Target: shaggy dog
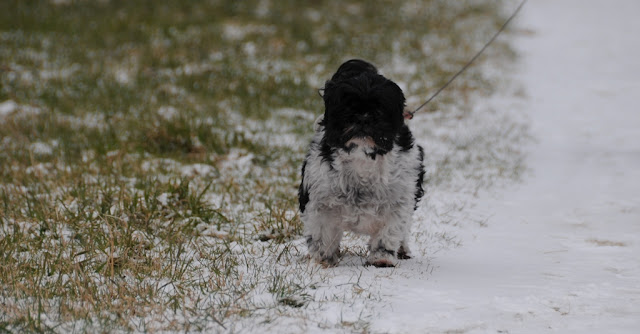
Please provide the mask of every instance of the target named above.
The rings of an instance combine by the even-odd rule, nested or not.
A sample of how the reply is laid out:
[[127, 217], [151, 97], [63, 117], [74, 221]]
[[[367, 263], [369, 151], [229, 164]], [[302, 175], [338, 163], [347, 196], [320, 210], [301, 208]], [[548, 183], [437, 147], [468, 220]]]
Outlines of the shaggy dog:
[[424, 173], [422, 148], [414, 143], [414, 139], [405, 122], [405, 98], [401, 89], [392, 81], [379, 74], [376, 68], [368, 62], [353, 59], [345, 62], [325, 85], [323, 97], [326, 111], [316, 121], [315, 132], [302, 168], [302, 181], [299, 188], [299, 206], [309, 253], [312, 258], [325, 265], [332, 266], [338, 264], [340, 241], [345, 230], [370, 236], [367, 263], [378, 267], [394, 267], [397, 259], [407, 259], [411, 257], [408, 245], [413, 212], [423, 194], [422, 186]]

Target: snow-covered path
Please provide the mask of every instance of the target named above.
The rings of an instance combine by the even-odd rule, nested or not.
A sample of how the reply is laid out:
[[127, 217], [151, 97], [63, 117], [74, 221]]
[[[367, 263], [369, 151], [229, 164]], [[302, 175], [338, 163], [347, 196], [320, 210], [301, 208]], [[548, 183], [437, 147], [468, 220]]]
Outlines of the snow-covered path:
[[516, 46], [523, 58], [523, 70], [519, 75], [526, 92], [526, 110], [532, 121], [532, 131], [537, 141], [532, 147], [528, 162], [532, 172], [519, 187], [496, 199], [482, 199], [478, 209], [491, 216], [487, 228], [478, 228], [463, 236], [464, 246], [433, 259], [437, 269], [427, 282], [411, 282], [410, 278], [400, 282], [390, 301], [393, 312], [372, 323], [373, 332], [537, 333], [546, 332], [571, 333], [640, 333], [640, 110], [637, 100], [640, 96], [640, 2], [636, 0], [599, 1], [595, 0], [535, 0], [529, 2], [516, 23], [521, 32], [516, 39]]

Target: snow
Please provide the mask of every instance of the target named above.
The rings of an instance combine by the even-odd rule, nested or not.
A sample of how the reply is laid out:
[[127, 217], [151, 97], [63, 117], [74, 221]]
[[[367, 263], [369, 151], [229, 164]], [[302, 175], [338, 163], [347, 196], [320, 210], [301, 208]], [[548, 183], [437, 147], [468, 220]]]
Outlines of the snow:
[[197, 175], [215, 175], [216, 171], [215, 167], [207, 164], [196, 163], [196, 164], [185, 165], [180, 168], [181, 174], [184, 177], [191, 177]]
[[243, 40], [247, 35], [254, 34], [258, 34], [271, 35], [275, 33], [277, 29], [273, 26], [265, 25], [247, 24], [243, 25], [235, 22], [231, 22], [224, 25], [223, 32], [223, 37], [230, 40], [237, 40], [235, 41]]
[[7, 100], [5, 101], [0, 103], [0, 117], [7, 115], [11, 113], [17, 109], [18, 105], [12, 100]]
[[229, 153], [225, 160], [220, 162], [220, 168], [225, 172], [234, 172], [241, 176], [245, 176], [252, 171], [251, 170], [252, 160], [254, 159], [254, 155], [245, 151], [241, 149], [232, 149]]
[[640, 41], [634, 32], [640, 32], [640, 22], [634, 18], [640, 7], [635, 0], [622, 0], [615, 2], [565, 0], [561, 1], [539, 0], [527, 3], [517, 22], [516, 46], [522, 56], [521, 69], [516, 75], [526, 91], [524, 110], [531, 118], [531, 131], [536, 139], [526, 162], [531, 171], [521, 184], [498, 195], [483, 194], [471, 211], [475, 214], [488, 217], [487, 227], [474, 227], [456, 230], [463, 246], [436, 254], [428, 262], [436, 269], [419, 274], [420, 259], [402, 265], [385, 284], [393, 285], [383, 289], [381, 300], [367, 305], [373, 315], [368, 331], [376, 333], [445, 333], [532, 333], [549, 332], [572, 333], [637, 333], [640, 328], [640, 130], [640, 117], [634, 100], [640, 94]]
[[166, 206], [168, 205], [169, 199], [171, 196], [171, 194], [167, 193], [163, 193], [158, 196], [157, 195], [157, 200], [161, 205]]
[[35, 154], [42, 155], [51, 155], [53, 152], [51, 145], [41, 142], [35, 142], [30, 145], [30, 147], [31, 151]]
[[161, 106], [157, 111], [158, 115], [164, 119], [168, 121], [169, 121], [175, 118], [179, 113], [178, 109], [172, 106]]

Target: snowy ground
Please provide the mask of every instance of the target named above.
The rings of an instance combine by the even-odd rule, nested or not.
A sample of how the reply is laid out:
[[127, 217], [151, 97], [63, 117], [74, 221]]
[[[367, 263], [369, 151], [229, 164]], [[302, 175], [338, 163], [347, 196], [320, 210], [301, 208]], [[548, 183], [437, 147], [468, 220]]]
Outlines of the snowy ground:
[[430, 274], [394, 278], [394, 288], [386, 291], [379, 310], [388, 310], [371, 322], [371, 332], [524, 333], [556, 332], [565, 333], [638, 333], [640, 326], [640, 118], [635, 99], [640, 95], [640, 41], [640, 22], [636, 18], [640, 5], [637, 1], [562, 1], [538, 0], [529, 2], [516, 23], [521, 33], [515, 42], [522, 56], [522, 70], [517, 75], [526, 90], [525, 110], [532, 121], [532, 132], [536, 139], [527, 162], [532, 171], [518, 187], [498, 196], [482, 198], [473, 210], [490, 217], [485, 228], [467, 229], [461, 237], [464, 246], [435, 256], [429, 263], [435, 268]]
[[[309, 261], [303, 238], [298, 238], [293, 201], [305, 134], [302, 124], [310, 124], [320, 111], [308, 97], [309, 87], [322, 85], [321, 74], [334, 58], [321, 49], [312, 71], [285, 67], [273, 77], [290, 79], [283, 94], [255, 64], [235, 61], [245, 53], [252, 60], [256, 49], [272, 52], [266, 59], [285, 57], [270, 26], [258, 38], [230, 28], [229, 41], [244, 48], [190, 58], [172, 45], [200, 44], [208, 39], [226, 46], [213, 29], [163, 29], [177, 17], [172, 11], [157, 27], [163, 48], [146, 60], [166, 65], [158, 82], [136, 66], [125, 72], [133, 49], [146, 50], [146, 44], [123, 47], [104, 63], [114, 69], [115, 85], [96, 88], [101, 101], [82, 104], [74, 94], [62, 100], [92, 107], [55, 118], [58, 102], [45, 100], [53, 93], [89, 91], [97, 73], [53, 85], [51, 72], [66, 80], [80, 75], [76, 67], [104, 54], [99, 45], [90, 57], [68, 58], [65, 44], [49, 43], [49, 32], [34, 35], [31, 48], [24, 48], [22, 30], [1, 35], [15, 47], [8, 58], [36, 62], [38, 70], [12, 60], [5, 79], [11, 84], [0, 105], [0, 121], [12, 119], [21, 129], [2, 140], [4, 158], [13, 164], [3, 189], [4, 208], [12, 214], [0, 230], [7, 256], [5, 276], [11, 284], [0, 303], [0, 330], [31, 331], [194, 331], [240, 333], [637, 333], [640, 325], [640, 116], [631, 98], [640, 95], [640, 45], [637, 1], [531, 0], [505, 35], [428, 108], [442, 110], [418, 113], [410, 125], [427, 154], [426, 194], [415, 215], [413, 257], [394, 268], [363, 267], [366, 240], [348, 234], [342, 246], [344, 257], [336, 268], [324, 268]], [[395, 33], [356, 40], [355, 47], [359, 57], [375, 56], [382, 73], [400, 83], [412, 107], [423, 101], [425, 84], [429, 87], [469, 53], [481, 46], [495, 24], [495, 7], [519, 2], [470, 1], [405, 2], [401, 23], [430, 22], [434, 28], [422, 40], [401, 33], [392, 50], [358, 47], [381, 38], [397, 38]], [[259, 74], [231, 82], [235, 88], [261, 83], [265, 122], [250, 111], [235, 111], [242, 103], [215, 102], [229, 93], [201, 94], [194, 87], [210, 84], [210, 76], [198, 71], [236, 65], [231, 73]], [[317, 34], [326, 40], [330, 33], [361, 36], [360, 31], [376, 30], [371, 19], [356, 21], [364, 5], [354, 4], [347, 22], [359, 22]], [[127, 145], [118, 137], [84, 146], [85, 137], [98, 137], [102, 124], [132, 136], [133, 144]], [[76, 169], [53, 157], [82, 146]], [[107, 108], [113, 86], [125, 92], [123, 105]], [[31, 140], [25, 136], [55, 120], [54, 130]], [[255, 28], [252, 22], [271, 21], [247, 15], [234, 24]], [[38, 215], [61, 221], [43, 230]], [[220, 110], [229, 123], [211, 118], [209, 108]], [[419, 40], [418, 56], [401, 46]], [[508, 53], [512, 43], [520, 56], [515, 65]], [[188, 65], [175, 68], [165, 60], [174, 58]], [[238, 100], [257, 98], [249, 88]], [[153, 110], [148, 122], [137, 110]], [[148, 145], [144, 132], [159, 133]], [[343, 6], [326, 5], [323, 10], [343, 11]], [[25, 195], [58, 188], [42, 197]], [[41, 203], [46, 200], [56, 201], [56, 211]], [[161, 148], [177, 144], [179, 152]], [[172, 182], [179, 175], [191, 182]], [[321, 19], [314, 9], [306, 16]], [[120, 195], [111, 204], [109, 192]], [[80, 14], [85, 7], [68, 7]], [[156, 95], [173, 97], [156, 102]], [[408, 30], [398, 23], [394, 31]], [[58, 20], [53, 15], [44, 27]], [[496, 84], [497, 93], [486, 99]], [[89, 180], [76, 185], [76, 177]], [[122, 171], [102, 180], [115, 169]], [[158, 217], [147, 222], [138, 217]]]

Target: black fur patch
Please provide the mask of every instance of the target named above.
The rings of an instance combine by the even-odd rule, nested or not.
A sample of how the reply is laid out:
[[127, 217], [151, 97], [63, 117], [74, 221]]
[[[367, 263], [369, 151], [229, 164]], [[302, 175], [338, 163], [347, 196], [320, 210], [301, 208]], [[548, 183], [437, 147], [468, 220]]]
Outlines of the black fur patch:
[[418, 178], [416, 182], [415, 203], [414, 210], [416, 210], [418, 206], [418, 203], [423, 196], [424, 194], [423, 184], [425, 172], [424, 167], [423, 160], [424, 162], [424, 151], [422, 147], [418, 145], [419, 155], [418, 159], [419, 157], [420, 164], [418, 170]]
[[390, 250], [385, 248], [382, 243], [382, 241], [380, 241], [376, 250], [374, 251], [377, 252], [386, 253], [395, 257], [396, 253], [394, 250]]
[[328, 143], [327, 144], [326, 138], [323, 138], [320, 144], [320, 156], [322, 157], [322, 161], [325, 162], [329, 163], [330, 167], [330, 169], [334, 169], [333, 166], [333, 159], [334, 161], [333, 154], [336, 149], [331, 147]]
[[413, 258], [408, 254], [408, 253], [404, 246], [400, 246], [397, 252], [397, 258], [401, 260], [405, 260]]
[[309, 201], [309, 194], [307, 190], [305, 189], [304, 184], [304, 177], [306, 166], [306, 159], [302, 167], [302, 179], [299, 188], [298, 196], [299, 200], [299, 206], [300, 212], [304, 212], [307, 204]]
[[398, 136], [396, 141], [397, 145], [401, 147], [401, 151], [406, 152], [413, 148], [414, 144], [414, 138], [409, 129], [408, 126], [404, 125], [401, 129]]

